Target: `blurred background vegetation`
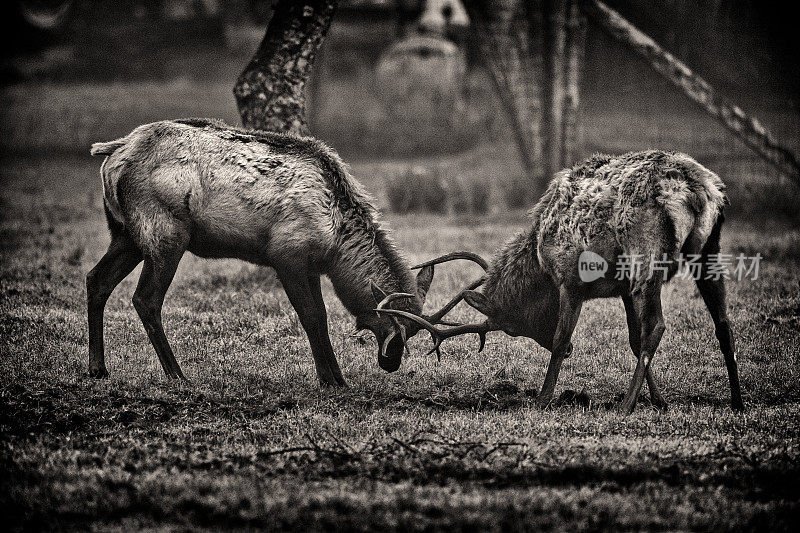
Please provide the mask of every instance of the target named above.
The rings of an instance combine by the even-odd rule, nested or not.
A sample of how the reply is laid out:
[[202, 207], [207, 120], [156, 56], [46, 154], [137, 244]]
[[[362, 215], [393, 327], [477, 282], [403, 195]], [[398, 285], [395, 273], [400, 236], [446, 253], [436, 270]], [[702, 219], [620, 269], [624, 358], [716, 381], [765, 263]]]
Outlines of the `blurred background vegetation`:
[[[122, 136], [139, 123], [186, 116], [220, 117], [232, 125], [240, 123], [231, 88], [263, 36], [271, 10], [269, 0], [129, 0], [94, 2], [83, 0], [20, 0], [2, 5], [4, 53], [0, 67], [0, 148], [4, 159], [21, 156], [42, 157], [87, 153], [91, 142]], [[446, 40], [428, 38], [421, 29], [422, 2], [410, 0], [343, 0], [315, 66], [309, 89], [309, 120], [312, 133], [334, 146], [354, 167], [355, 173], [379, 198], [381, 205], [400, 212], [485, 213], [532, 206], [507, 120], [467, 28], [451, 23]], [[595, 152], [621, 152], [655, 147], [687, 152], [721, 175], [730, 186], [734, 214], [787, 217], [798, 222], [798, 190], [648, 67], [645, 62], [589, 24], [582, 95], [581, 158]], [[785, 11], [756, 1], [616, 0], [608, 3], [713, 84], [717, 90], [763, 121], [789, 149], [800, 150], [800, 67], [797, 60], [799, 45]]]

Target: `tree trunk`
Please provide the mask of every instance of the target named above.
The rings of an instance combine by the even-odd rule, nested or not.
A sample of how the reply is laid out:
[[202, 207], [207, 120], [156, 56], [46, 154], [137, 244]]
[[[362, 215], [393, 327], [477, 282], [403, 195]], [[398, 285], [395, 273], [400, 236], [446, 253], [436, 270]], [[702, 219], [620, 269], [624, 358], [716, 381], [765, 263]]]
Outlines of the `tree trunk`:
[[567, 8], [566, 37], [565, 91], [563, 104], [562, 121], [562, 144], [560, 148], [561, 158], [560, 167], [566, 167], [574, 164], [583, 150], [583, 140], [580, 126], [580, 89], [585, 51], [586, 35], [586, 20], [580, 8], [580, 0], [569, 0]]
[[255, 54], [237, 80], [233, 90], [244, 127], [248, 128], [308, 135], [305, 88], [317, 51], [329, 27], [337, 6], [337, 0], [307, 0], [303, 1], [279, 0], [275, 7], [264, 38]]
[[577, 4], [580, 0], [467, 0], [465, 4], [476, 31], [484, 62], [491, 75], [501, 101], [509, 117], [521, 158], [531, 186], [531, 200], [537, 200], [556, 170], [574, 163], [578, 133], [579, 82], [585, 39], [585, 25]]
[[545, 73], [545, 20], [542, 14], [542, 0], [473, 0], [464, 2], [474, 27], [483, 61], [492, 78], [499, 97], [509, 119], [523, 166], [530, 182], [532, 199], [538, 198], [543, 191], [550, 173], [544, 154], [545, 123], [544, 102], [550, 90]]
[[566, 16], [567, 4], [566, 0], [551, 0], [547, 15], [546, 37], [547, 41], [546, 50], [550, 52], [546, 58], [545, 80], [550, 86], [544, 106], [545, 110], [545, 153], [547, 174], [550, 175], [567, 164], [563, 159], [563, 146], [566, 141], [563, 129], [564, 125], [565, 85], [567, 71], [566, 44]]

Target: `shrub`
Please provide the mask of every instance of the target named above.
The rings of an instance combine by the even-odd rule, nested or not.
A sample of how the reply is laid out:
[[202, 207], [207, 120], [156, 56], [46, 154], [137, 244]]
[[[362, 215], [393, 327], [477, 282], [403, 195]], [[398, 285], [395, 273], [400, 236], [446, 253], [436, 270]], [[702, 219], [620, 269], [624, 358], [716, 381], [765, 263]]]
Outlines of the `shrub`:
[[421, 212], [446, 213], [448, 209], [447, 202], [447, 192], [444, 184], [433, 170], [421, 166], [414, 166], [397, 175], [387, 183], [387, 192], [390, 209], [398, 213]]
[[523, 176], [517, 174], [506, 177], [499, 185], [506, 207], [513, 209], [518, 209], [531, 207], [536, 200], [533, 196], [531, 182]]
[[483, 180], [471, 176], [448, 180], [449, 190], [450, 212], [461, 214], [471, 213], [474, 214], [486, 214], [489, 210], [490, 191], [491, 185]]
[[390, 179], [386, 186], [390, 209], [397, 213], [424, 212], [444, 214], [449, 213], [463, 214], [467, 213], [484, 214], [488, 212], [490, 200], [490, 184], [473, 176], [450, 176], [442, 169], [433, 169], [421, 166], [414, 166]]

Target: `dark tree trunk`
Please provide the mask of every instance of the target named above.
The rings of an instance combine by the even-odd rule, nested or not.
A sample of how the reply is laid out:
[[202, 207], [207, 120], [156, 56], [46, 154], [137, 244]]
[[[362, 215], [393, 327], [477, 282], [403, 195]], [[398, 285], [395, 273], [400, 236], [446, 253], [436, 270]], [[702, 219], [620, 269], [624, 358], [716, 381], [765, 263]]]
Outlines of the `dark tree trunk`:
[[545, 135], [545, 167], [547, 174], [551, 175], [565, 164], [562, 160], [562, 147], [565, 141], [563, 133], [566, 69], [567, 64], [566, 53], [566, 0], [550, 0], [547, 7], [545, 32], [546, 44], [545, 48], [549, 53], [545, 58], [546, 69], [544, 75], [548, 89], [544, 103]]
[[465, 5], [475, 28], [484, 62], [491, 75], [512, 127], [522, 162], [529, 180], [532, 200], [538, 199], [555, 171], [572, 164], [577, 148], [580, 68], [583, 54], [584, 32], [576, 0], [466, 0]]
[[544, 129], [543, 104], [549, 90], [544, 73], [545, 67], [543, 48], [545, 44], [544, 31], [545, 22], [542, 16], [541, 0], [527, 2], [523, 0], [474, 0], [464, 2], [474, 27], [483, 61], [492, 78], [499, 97], [509, 119], [522, 163], [531, 184], [532, 196], [537, 197], [543, 192], [548, 174], [543, 155], [544, 145]]
[[248, 128], [292, 133], [307, 135], [305, 87], [318, 49], [329, 27], [337, 7], [337, 0], [278, 0], [264, 38], [255, 54], [237, 80], [233, 90], [243, 125]]
[[583, 155], [583, 138], [580, 126], [580, 89], [585, 52], [586, 34], [586, 19], [580, 8], [580, 0], [567, 0], [566, 38], [565, 91], [563, 103], [562, 122], [562, 144], [560, 150], [561, 157], [559, 167], [566, 167], [575, 163], [578, 157]]

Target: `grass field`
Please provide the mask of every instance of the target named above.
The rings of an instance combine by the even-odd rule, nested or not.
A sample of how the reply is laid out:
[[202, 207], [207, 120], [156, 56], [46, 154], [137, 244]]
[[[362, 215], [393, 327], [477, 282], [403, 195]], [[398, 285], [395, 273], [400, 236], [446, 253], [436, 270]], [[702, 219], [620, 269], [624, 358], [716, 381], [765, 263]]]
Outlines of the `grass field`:
[[[350, 388], [326, 391], [318, 387], [306, 337], [283, 291], [269, 271], [236, 261], [207, 261], [185, 256], [163, 310], [166, 331], [190, 384], [167, 382], [130, 301], [139, 269], [119, 286], [106, 307], [106, 350], [111, 379], [96, 381], [86, 377], [87, 342], [84, 277], [108, 245], [96, 159], [86, 156], [88, 143], [122, 134], [141, 121], [205, 114], [236, 120], [227, 83], [175, 82], [14, 86], [0, 89], [0, 460], [0, 508], [7, 527], [35, 529], [254, 529], [529, 529], [794, 530], [800, 516], [800, 229], [799, 192], [693, 108], [672, 109], [662, 101], [588, 100], [586, 148], [616, 151], [654, 147], [685, 150], [719, 173], [729, 185], [733, 204], [723, 239], [724, 252], [764, 255], [759, 280], [729, 284], [729, 306], [737, 342], [746, 413], [730, 412], [727, 379], [709, 315], [691, 283], [676, 280], [663, 291], [667, 329], [652, 367], [671, 409], [663, 413], [651, 408], [644, 392], [634, 415], [624, 418], [609, 408], [619, 403], [634, 369], [621, 302], [614, 299], [587, 303], [574, 336], [575, 352], [564, 364], [556, 393], [562, 400], [544, 411], [532, 405], [550, 355], [531, 341], [492, 333], [482, 355], [473, 337], [447, 341], [442, 361], [422, 356], [431, 342], [424, 332], [410, 341], [414, 353], [395, 374], [385, 374], [376, 364], [374, 339], [351, 337], [353, 321], [324, 282], [332, 341]], [[494, 201], [487, 216], [396, 215], [388, 211], [387, 182], [420, 164], [437, 174], [499, 184], [520, 171], [511, 148], [502, 144], [481, 144], [466, 153], [386, 160], [359, 153], [352, 170], [376, 194], [397, 242], [412, 262], [460, 248], [488, 255], [525, 224], [523, 211], [509, 211]], [[439, 267], [428, 304], [436, 308], [480, 272], [468, 263]], [[758, 114], [795, 150], [800, 142], [800, 115], [777, 105]], [[465, 320], [479, 316], [460, 306], [453, 316]]]
[[[608, 409], [619, 401], [634, 370], [620, 301], [595, 301], [586, 306], [574, 338], [577, 352], [564, 363], [558, 390], [586, 391], [589, 404], [565, 400], [545, 411], [533, 407], [532, 397], [543, 378], [548, 354], [531, 341], [491, 334], [484, 354], [477, 354], [474, 337], [448, 341], [442, 361], [420, 355], [430, 343], [425, 333], [410, 342], [415, 353], [396, 374], [387, 375], [376, 366], [374, 340], [349, 337], [353, 322], [325, 284], [332, 341], [351, 388], [323, 391], [317, 385], [307, 341], [284, 293], [268, 271], [235, 261], [208, 262], [186, 255], [166, 302], [166, 330], [190, 383], [167, 382], [130, 303], [135, 273], [112, 296], [106, 312], [107, 356], [111, 379], [98, 381], [87, 378], [84, 277], [108, 242], [102, 214], [96, 159], [65, 155], [45, 159], [19, 155], [3, 157], [0, 288], [0, 423], [2, 476], [0, 498], [7, 526], [38, 528], [283, 528], [393, 528], [416, 530], [471, 527], [545, 529], [791, 529], [800, 515], [800, 409], [799, 310], [800, 229], [785, 222], [732, 220], [725, 230], [724, 250], [765, 255], [759, 280], [729, 284], [731, 318], [735, 325], [747, 413], [731, 413], [726, 375], [709, 318], [691, 283], [676, 281], [663, 291], [667, 331], [652, 367], [671, 406], [665, 414], [650, 407], [644, 393], [635, 413], [627, 419]], [[399, 244], [412, 261], [464, 247], [486, 255], [525, 223], [522, 213], [514, 212], [471, 220], [431, 216], [387, 216]], [[439, 267], [430, 298], [435, 307], [478, 273], [471, 265]], [[475, 316], [461, 307], [455, 316], [465, 319]]]

